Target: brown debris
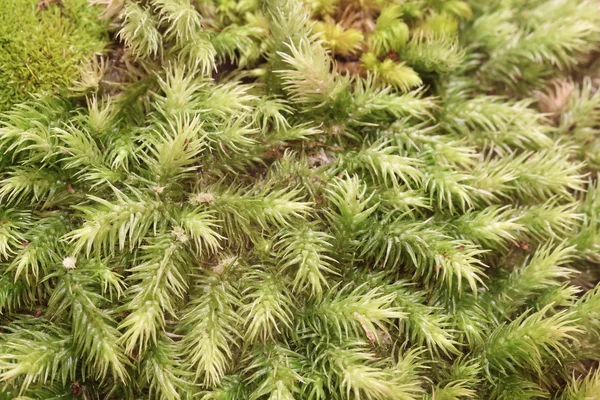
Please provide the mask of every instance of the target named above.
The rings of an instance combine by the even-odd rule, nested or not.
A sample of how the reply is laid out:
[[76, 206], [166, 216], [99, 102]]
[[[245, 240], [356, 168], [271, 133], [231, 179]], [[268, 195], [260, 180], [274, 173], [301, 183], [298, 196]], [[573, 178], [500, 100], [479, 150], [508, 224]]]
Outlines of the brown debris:
[[570, 79], [568, 80], [556, 80], [553, 85], [545, 92], [535, 91], [534, 93], [539, 105], [540, 111], [547, 114], [556, 122], [558, 122], [562, 113], [566, 110], [571, 95], [574, 89], [574, 84]]
[[73, 396], [81, 396], [83, 393], [83, 386], [78, 382], [76, 381], [71, 384], [71, 388]]
[[51, 4], [55, 4], [60, 7], [63, 7], [62, 0], [40, 0], [38, 3], [36, 8], [39, 10], [44, 10]]

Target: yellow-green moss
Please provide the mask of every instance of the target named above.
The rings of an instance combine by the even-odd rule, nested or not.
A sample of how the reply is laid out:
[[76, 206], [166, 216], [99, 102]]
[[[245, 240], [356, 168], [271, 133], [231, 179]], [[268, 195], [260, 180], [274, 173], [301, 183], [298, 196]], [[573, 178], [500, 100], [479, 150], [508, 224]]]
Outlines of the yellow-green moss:
[[84, 60], [90, 57], [94, 52], [102, 50], [107, 41], [106, 24], [98, 18], [98, 8], [88, 6], [87, 0], [60, 0], [56, 1], [22, 0], [0, 0], [0, 110], [5, 110], [17, 103], [24, 101], [33, 93], [54, 92], [68, 86], [78, 75], [77, 66]]

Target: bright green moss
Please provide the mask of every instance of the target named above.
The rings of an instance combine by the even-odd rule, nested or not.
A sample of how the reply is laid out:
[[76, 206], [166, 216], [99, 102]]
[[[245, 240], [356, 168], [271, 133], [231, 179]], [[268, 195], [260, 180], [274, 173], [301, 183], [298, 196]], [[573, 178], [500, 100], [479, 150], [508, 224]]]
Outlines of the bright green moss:
[[0, 114], [0, 399], [323, 400], [600, 400], [600, 60], [594, 65], [600, 46], [599, 0], [94, 0], [105, 5], [115, 31], [113, 46], [126, 62], [112, 63], [108, 54], [69, 91], [37, 97]]
[[27, 99], [31, 94], [50, 91], [54, 92], [69, 85], [78, 75], [77, 67], [80, 62], [91, 56], [94, 52], [102, 50], [107, 38], [106, 30], [107, 24], [98, 18], [98, 9], [89, 6], [87, 0], [68, 0], [40, 2], [36, 0], [1, 0], [0, 5], [0, 110], [4, 110]]

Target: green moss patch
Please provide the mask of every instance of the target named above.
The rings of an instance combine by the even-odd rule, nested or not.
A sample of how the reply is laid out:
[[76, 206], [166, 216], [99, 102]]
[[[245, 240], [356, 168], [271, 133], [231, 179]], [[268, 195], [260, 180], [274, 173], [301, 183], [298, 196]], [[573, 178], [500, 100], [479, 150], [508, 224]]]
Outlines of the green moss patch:
[[43, 92], [55, 92], [69, 85], [78, 75], [77, 68], [80, 62], [88, 58], [95, 52], [102, 50], [107, 40], [106, 28], [108, 24], [98, 18], [98, 8], [88, 6], [87, 0], [66, 0], [50, 2], [40, 2], [36, 0], [1, 0], [0, 5], [0, 110], [6, 110], [15, 104], [26, 100], [31, 94]]

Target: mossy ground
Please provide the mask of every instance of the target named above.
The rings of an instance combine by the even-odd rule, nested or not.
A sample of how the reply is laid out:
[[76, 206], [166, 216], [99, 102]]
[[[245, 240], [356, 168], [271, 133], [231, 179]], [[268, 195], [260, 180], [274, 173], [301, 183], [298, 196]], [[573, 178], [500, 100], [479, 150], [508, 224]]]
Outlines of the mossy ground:
[[78, 75], [78, 64], [104, 48], [108, 38], [106, 31], [107, 23], [98, 18], [99, 12], [98, 7], [90, 7], [87, 0], [62, 0], [56, 1], [22, 0], [1, 0], [0, 8], [0, 111], [9, 109], [13, 105], [25, 101], [32, 94], [44, 92], [55, 92], [70, 85]]
[[[600, 46], [600, 0], [93, 0], [103, 4], [115, 39], [76, 81], [54, 81], [50, 95], [35, 97], [0, 114], [0, 399], [309, 400], [600, 400], [600, 83], [597, 59]], [[47, 0], [31, 9], [37, 19], [67, 18], [68, 2]], [[83, 19], [72, 26], [94, 30], [103, 23]], [[79, 46], [91, 43], [65, 35]], [[81, 1], [81, 13], [93, 12]]]

